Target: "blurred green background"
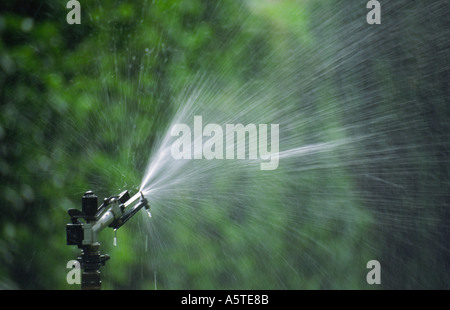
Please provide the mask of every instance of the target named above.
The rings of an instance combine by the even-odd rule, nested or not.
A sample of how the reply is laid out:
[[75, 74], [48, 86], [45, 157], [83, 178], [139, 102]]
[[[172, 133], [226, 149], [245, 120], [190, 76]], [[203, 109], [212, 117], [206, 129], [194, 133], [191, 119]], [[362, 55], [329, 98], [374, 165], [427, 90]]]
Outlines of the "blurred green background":
[[[353, 185], [363, 201], [348, 203], [362, 205], [361, 225], [347, 235], [364, 235], [348, 248], [334, 239], [343, 221], [335, 220], [337, 226], [314, 236], [321, 242], [299, 242], [288, 234], [295, 221], [273, 219], [284, 235], [275, 234], [268, 242], [277, 252], [266, 265], [264, 257], [224, 226], [223, 214], [205, 211], [211, 201], [202, 206], [205, 225], [215, 225], [214, 231], [202, 237], [197, 235], [196, 224], [173, 218], [154, 240], [139, 228], [143, 219], [133, 219], [133, 225], [118, 232], [118, 247], [112, 247], [113, 232], [104, 234], [102, 248], [113, 257], [102, 270], [104, 289], [216, 289], [243, 288], [289, 289], [370, 288], [365, 281], [366, 269], [352, 270], [348, 262], [356, 253], [369, 259], [378, 258], [383, 265], [383, 288], [448, 288], [450, 277], [449, 228], [450, 211], [449, 152], [450, 12], [446, 1], [383, 1], [383, 24], [370, 28], [365, 21], [365, 1], [210, 1], [206, 0], [142, 1], [81, 1], [82, 25], [67, 25], [65, 1], [2, 1], [0, 5], [0, 176], [0, 289], [78, 289], [66, 283], [66, 262], [79, 254], [77, 249], [65, 245], [65, 225], [68, 221], [67, 208], [79, 208], [84, 190], [93, 189], [100, 198], [119, 193], [123, 189], [137, 190], [149, 159], [150, 149], [169, 122], [174, 109], [172, 102], [199, 72], [223, 79], [224, 83], [238, 85], [267, 73], [282, 69], [284, 60], [294, 57], [302, 65], [289, 88], [298, 81], [314, 80], [315, 92], [298, 92], [298, 104], [310, 102], [304, 117], [318, 109], [327, 109], [333, 121], [358, 134], [381, 133], [382, 139], [359, 141], [364, 156], [380, 149], [389, 149], [393, 160], [369, 162], [365, 165], [347, 165], [342, 179], [318, 172], [309, 174], [294, 188], [273, 187], [273, 197], [303, 197], [302, 203], [313, 204], [317, 188], [322, 187], [322, 194]], [[235, 241], [223, 256], [220, 242], [210, 241], [219, 230]], [[193, 253], [210, 253], [209, 264], [194, 256], [188, 261], [184, 260], [187, 247]], [[309, 129], [312, 133], [324, 130], [331, 124], [316, 122]], [[275, 199], [266, 202], [270, 208], [282, 210], [283, 203]], [[363, 177], [368, 174], [382, 176], [383, 181]], [[332, 257], [322, 244], [337, 249]], [[265, 231], [265, 227], [248, 225], [250, 229]], [[327, 71], [328, 62], [338, 64]], [[292, 253], [291, 245], [303, 250]]]

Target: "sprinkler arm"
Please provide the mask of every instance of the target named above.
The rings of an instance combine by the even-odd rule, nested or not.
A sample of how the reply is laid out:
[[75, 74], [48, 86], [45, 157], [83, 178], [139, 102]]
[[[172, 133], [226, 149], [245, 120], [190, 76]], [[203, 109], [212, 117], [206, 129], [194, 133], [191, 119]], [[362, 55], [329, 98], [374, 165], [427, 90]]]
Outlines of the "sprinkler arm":
[[[68, 224], [67, 234], [68, 232], [68, 245], [75, 245], [82, 246], [96, 244], [98, 241], [97, 237], [100, 232], [107, 227], [111, 227], [116, 230], [122, 226], [142, 208], [149, 209], [148, 202], [140, 191], [130, 198], [129, 192], [125, 191], [117, 196], [113, 196], [104, 199], [103, 203], [98, 209], [94, 207], [90, 210], [86, 206], [84, 212], [76, 209], [70, 209], [68, 213], [71, 216], [72, 224]], [[93, 192], [86, 192], [85, 197], [92, 197]], [[77, 221], [81, 218], [85, 219], [85, 224]], [[86, 214], [89, 210], [90, 214]]]
[[[143, 207], [149, 209], [148, 202], [140, 191], [131, 198], [129, 199], [128, 191], [125, 191], [117, 197], [111, 197], [105, 200], [103, 205], [99, 208], [100, 212], [108, 206], [110, 206], [92, 227], [87, 229], [91, 229], [91, 233], [87, 233], [91, 237], [86, 239], [86, 231], [85, 229], [85, 239], [83, 240], [83, 244], [92, 244], [97, 242], [98, 233], [107, 227], [111, 227], [116, 230], [122, 226]], [[127, 208], [135, 202], [139, 198], [141, 199], [133, 207]]]
[[[122, 206], [124, 206], [125, 212], [118, 219], [113, 221], [110, 226], [111, 226], [115, 229], [117, 229], [124, 225], [124, 224], [140, 210], [144, 207], [145, 209], [149, 210], [149, 207], [148, 202], [143, 195], [141, 191], [128, 201], [131, 201], [129, 205], [127, 200], [127, 202]], [[127, 208], [130, 204], [134, 202], [134, 200], [137, 200], [136, 196], [140, 197], [140, 198], [139, 202], [134, 205], [133, 207]]]

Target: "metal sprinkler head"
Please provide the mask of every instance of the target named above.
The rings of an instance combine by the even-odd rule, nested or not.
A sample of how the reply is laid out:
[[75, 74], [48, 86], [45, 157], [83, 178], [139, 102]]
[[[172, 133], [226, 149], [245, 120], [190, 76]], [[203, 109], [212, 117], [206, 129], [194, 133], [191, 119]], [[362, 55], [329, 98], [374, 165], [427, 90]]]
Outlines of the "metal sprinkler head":
[[100, 231], [108, 227], [112, 227], [115, 231], [122, 226], [142, 208], [149, 210], [149, 205], [142, 192], [135, 194], [131, 199], [128, 190], [126, 190], [116, 196], [112, 196], [103, 200], [103, 204], [97, 209], [98, 200], [93, 191], [86, 191], [82, 198], [82, 210], [74, 209], [69, 209], [68, 213], [72, 221], [66, 225], [66, 231], [67, 245], [75, 245], [82, 250], [82, 254], [78, 259], [81, 269], [83, 269], [81, 287], [83, 289], [101, 289], [100, 271], [99, 268], [110, 258], [109, 255], [101, 255], [99, 250], [100, 244], [97, 237]]

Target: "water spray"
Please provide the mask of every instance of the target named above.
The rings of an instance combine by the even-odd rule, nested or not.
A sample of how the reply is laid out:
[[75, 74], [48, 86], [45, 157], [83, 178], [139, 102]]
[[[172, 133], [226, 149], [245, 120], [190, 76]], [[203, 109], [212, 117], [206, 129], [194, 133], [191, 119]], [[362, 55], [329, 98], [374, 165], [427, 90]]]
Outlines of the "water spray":
[[102, 205], [98, 208], [98, 198], [93, 191], [87, 191], [82, 198], [82, 210], [74, 209], [69, 209], [68, 212], [72, 222], [66, 225], [67, 245], [75, 245], [82, 250], [81, 256], [77, 259], [83, 272], [81, 278], [81, 288], [84, 290], [101, 290], [100, 267], [105, 265], [106, 261], [110, 258], [107, 254], [104, 255], [100, 254], [100, 244], [98, 241], [98, 234], [107, 227], [111, 227], [115, 231], [122, 226], [141, 209], [144, 208], [149, 211], [149, 205], [141, 191], [131, 197], [128, 190], [121, 192], [118, 196], [113, 196], [104, 199]]

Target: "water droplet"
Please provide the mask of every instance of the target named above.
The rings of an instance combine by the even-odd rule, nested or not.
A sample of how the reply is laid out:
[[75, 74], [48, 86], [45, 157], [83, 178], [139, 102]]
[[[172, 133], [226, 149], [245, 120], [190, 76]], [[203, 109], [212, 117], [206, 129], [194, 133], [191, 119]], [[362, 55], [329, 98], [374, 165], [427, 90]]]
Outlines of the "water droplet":
[[147, 211], [147, 214], [150, 219], [152, 216], [150, 210], [150, 209], [145, 210]]
[[117, 246], [117, 229], [114, 229], [114, 233], [113, 246]]
[[146, 254], [148, 251], [148, 236], [146, 233], [145, 251]]

